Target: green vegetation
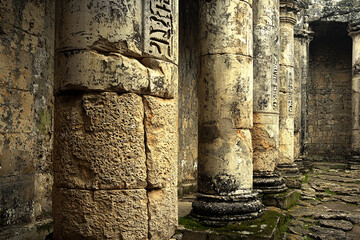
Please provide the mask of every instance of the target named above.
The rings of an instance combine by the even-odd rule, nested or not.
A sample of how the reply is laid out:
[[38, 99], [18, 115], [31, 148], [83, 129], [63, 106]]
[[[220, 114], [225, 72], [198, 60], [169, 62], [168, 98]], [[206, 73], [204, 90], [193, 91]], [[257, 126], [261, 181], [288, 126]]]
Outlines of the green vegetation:
[[308, 174], [305, 174], [303, 179], [302, 182], [303, 184], [308, 183], [309, 179], [309, 178]]
[[241, 234], [244, 231], [248, 232], [252, 232], [254, 237], [271, 236], [275, 227], [278, 229], [277, 234], [279, 236], [283, 235], [288, 229], [287, 225], [290, 220], [290, 215], [285, 216], [281, 213], [277, 211], [265, 211], [263, 215], [259, 218], [252, 220], [242, 221], [231, 223], [224, 227], [211, 227], [202, 225], [199, 220], [189, 215], [179, 219], [179, 224], [184, 226], [187, 229], [198, 231], [205, 231], [207, 230], [213, 232], [225, 234], [228, 236], [233, 236]]
[[329, 194], [330, 194], [331, 197], [336, 194], [337, 193], [335, 193], [331, 191], [330, 190], [329, 188], [325, 188], [325, 192]]

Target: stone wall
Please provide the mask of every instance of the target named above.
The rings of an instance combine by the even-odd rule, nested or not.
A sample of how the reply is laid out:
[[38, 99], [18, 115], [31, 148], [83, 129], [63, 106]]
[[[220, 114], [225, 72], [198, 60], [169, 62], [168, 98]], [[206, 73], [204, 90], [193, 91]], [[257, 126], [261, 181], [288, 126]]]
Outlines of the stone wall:
[[52, 167], [51, 160], [53, 101], [52, 91], [53, 87], [54, 1], [46, 0], [23, 1], [18, 0], [0, 2], [0, 227], [3, 231], [0, 235], [0, 239], [34, 239], [47, 234], [49, 229], [46, 225], [51, 217], [51, 207]]
[[180, 1], [179, 42], [179, 147], [178, 170], [179, 194], [180, 196], [190, 191], [196, 191], [198, 151], [198, 92], [197, 85], [199, 70], [199, 37], [198, 33], [199, 29], [199, 5], [198, 1], [188, 0]]
[[307, 147], [308, 155], [312, 157], [317, 157], [328, 159], [336, 158], [347, 155], [350, 147], [351, 111], [351, 50], [352, 46], [351, 38], [347, 35], [346, 24], [336, 23], [320, 23], [312, 25], [315, 33], [314, 39], [310, 45], [310, 77], [307, 86], [308, 99], [307, 100], [308, 142]]

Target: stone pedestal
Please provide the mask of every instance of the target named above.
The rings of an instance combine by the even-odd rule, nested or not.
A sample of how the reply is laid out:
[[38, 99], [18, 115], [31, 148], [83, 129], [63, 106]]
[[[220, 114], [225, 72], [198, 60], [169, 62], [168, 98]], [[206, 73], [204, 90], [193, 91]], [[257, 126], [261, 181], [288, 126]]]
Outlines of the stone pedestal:
[[253, 124], [253, 71], [252, 46], [253, 40], [252, 33], [252, 10], [251, 1], [232, 0], [230, 1], [201, 1], [200, 6], [201, 71], [199, 82], [199, 157], [198, 180], [198, 191], [197, 200], [193, 203], [192, 215], [199, 219], [202, 223], [215, 226], [224, 225], [231, 221], [243, 220], [260, 216], [262, 204], [252, 190], [253, 173], [252, 156], [252, 146], [250, 130]]
[[360, 169], [360, 20], [356, 21], [350, 22], [349, 31], [353, 41], [352, 58], [352, 119], [351, 146], [351, 150], [349, 162], [349, 167], [352, 169]]
[[254, 16], [254, 104], [254, 125], [251, 132], [252, 136], [253, 151], [254, 179], [254, 188], [263, 192], [272, 193], [285, 191], [286, 187], [281, 177], [275, 171], [276, 163], [278, 162], [279, 140], [279, 93], [278, 84], [279, 54], [279, 1], [258, 0], [253, 2]]
[[130, 0], [113, 2], [93, 0], [81, 1], [57, 1], [56, 10], [56, 39], [54, 157], [54, 178], [53, 199], [54, 239], [168, 239], [174, 234], [177, 224], [177, 154], [178, 150], [177, 113], [177, 38], [178, 1], [174, 0], [160, 2], [151, 0], [140, 1]]
[[298, 173], [298, 169], [294, 163], [294, 125], [293, 102], [294, 74], [294, 26], [296, 22], [297, 1], [292, 0], [290, 1], [280, 1], [280, 88], [279, 99], [280, 103], [279, 146], [279, 159], [277, 167], [284, 177]]

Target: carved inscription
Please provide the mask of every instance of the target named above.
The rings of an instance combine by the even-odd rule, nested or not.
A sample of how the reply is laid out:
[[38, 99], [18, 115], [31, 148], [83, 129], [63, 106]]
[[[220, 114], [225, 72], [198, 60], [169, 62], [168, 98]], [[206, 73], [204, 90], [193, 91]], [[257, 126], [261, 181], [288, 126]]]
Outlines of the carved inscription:
[[153, 56], [161, 58], [171, 59], [173, 54], [173, 45], [174, 25], [173, 18], [174, 0], [144, 0], [145, 7], [144, 5], [145, 26], [144, 33], [145, 34], [144, 41], [144, 48], [145, 52]]
[[289, 93], [288, 104], [288, 109], [289, 113], [292, 113], [293, 109], [292, 97], [293, 85], [293, 77], [292, 72], [288, 72], [288, 89]]
[[273, 73], [272, 90], [273, 108], [273, 110], [276, 110], [277, 108], [278, 100], [277, 96], [278, 80], [278, 60], [276, 56], [274, 59]]

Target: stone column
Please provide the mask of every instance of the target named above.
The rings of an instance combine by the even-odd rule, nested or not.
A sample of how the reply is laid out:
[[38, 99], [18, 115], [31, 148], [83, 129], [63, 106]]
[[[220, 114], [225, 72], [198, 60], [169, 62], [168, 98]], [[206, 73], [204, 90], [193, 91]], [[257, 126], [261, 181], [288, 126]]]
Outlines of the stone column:
[[168, 239], [174, 234], [177, 223], [177, 151], [178, 146], [177, 107], [177, 79], [178, 0], [159, 1], [149, 0], [102, 1], [98, 0], [71, 1], [62, 1], [58, 0], [56, 4], [56, 27], [55, 112], [53, 212], [54, 220], [54, 239]]
[[279, 58], [279, 0], [272, 1], [264, 0], [256, 0], [253, 2], [254, 16], [254, 98], [253, 105], [254, 113], [254, 126], [252, 130], [253, 157], [254, 171], [254, 188], [258, 189], [266, 193], [275, 193], [285, 191], [286, 187], [282, 178], [275, 172], [275, 168], [278, 161], [279, 139], [279, 99], [278, 80]]
[[294, 162], [294, 124], [293, 103], [294, 73], [294, 26], [296, 22], [296, 18], [297, 2], [294, 0], [288, 0], [284, 1], [280, 0], [280, 88], [279, 99], [280, 103], [279, 144], [279, 160], [277, 168], [286, 177], [298, 173], [298, 169]]
[[360, 169], [360, 20], [350, 22], [349, 28], [350, 34], [349, 34], [352, 38], [353, 42], [352, 57], [352, 130], [351, 137], [352, 135], [351, 142], [351, 157], [349, 163], [349, 167], [353, 169]]
[[198, 187], [197, 199], [193, 205], [192, 215], [200, 219], [204, 224], [213, 225], [223, 225], [230, 221], [254, 218], [260, 215], [262, 205], [257, 196], [252, 190], [253, 176], [251, 129], [253, 124], [253, 55], [252, 8], [251, 1], [243, 1], [239, 0], [223, 1], [217, 0], [209, 1], [201, 0], [200, 5], [201, 70], [199, 81], [199, 154]]
[[309, 31], [308, 28], [309, 27], [307, 23], [305, 23], [302, 29], [295, 29], [295, 38], [294, 61], [295, 70], [294, 93], [294, 160], [298, 167], [303, 165], [304, 156], [305, 152], [307, 124], [306, 123], [306, 106], [307, 90], [306, 88], [307, 84], [307, 80], [309, 73], [309, 45], [312, 39], [313, 32]]

